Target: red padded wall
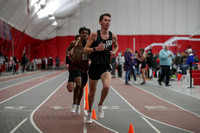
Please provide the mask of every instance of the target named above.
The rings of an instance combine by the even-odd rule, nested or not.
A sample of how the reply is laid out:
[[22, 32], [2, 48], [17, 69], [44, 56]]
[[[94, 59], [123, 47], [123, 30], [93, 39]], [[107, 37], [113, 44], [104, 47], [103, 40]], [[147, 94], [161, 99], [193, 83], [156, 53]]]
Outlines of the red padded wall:
[[[14, 52], [16, 57], [20, 60], [21, 60], [22, 54], [25, 46], [26, 50], [27, 51], [25, 51], [29, 58], [29, 48], [30, 50], [30, 60], [35, 59], [33, 58], [51, 57], [49, 56], [53, 57], [54, 60], [57, 55], [60, 59], [62, 64], [63, 62], [64, 64], [65, 56], [65, 51], [66, 49], [74, 38], [76, 36], [65, 36], [61, 37], [59, 36], [52, 39], [46, 40], [41, 40], [35, 39], [13, 28], [11, 29], [12, 39], [14, 39], [14, 43], [15, 47], [14, 48], [15, 52]], [[119, 51], [125, 52], [126, 48], [130, 48], [133, 49], [133, 38], [135, 38], [135, 47], [138, 52], [140, 48], [144, 48], [152, 43], [162, 43], [175, 35], [117, 35], [118, 37]], [[191, 45], [193, 50], [197, 53], [197, 54], [199, 58], [200, 48], [199, 50], [200, 42], [198, 41], [178, 41], [178, 47], [171, 47], [171, 50], [174, 52], [180, 51], [181, 52], [185, 51], [188, 47], [190, 45]], [[8, 48], [5, 54], [10, 57], [11, 55], [12, 57], [12, 41], [1, 39], [0, 42], [0, 48], [5, 51], [5, 48]], [[154, 47], [153, 48], [153, 53], [159, 53], [159, 52], [162, 47], [160, 46], [156, 46]], [[178, 36], [180, 37], [184, 35], [177, 35]], [[199, 38], [200, 38], [200, 36], [195, 36]]]

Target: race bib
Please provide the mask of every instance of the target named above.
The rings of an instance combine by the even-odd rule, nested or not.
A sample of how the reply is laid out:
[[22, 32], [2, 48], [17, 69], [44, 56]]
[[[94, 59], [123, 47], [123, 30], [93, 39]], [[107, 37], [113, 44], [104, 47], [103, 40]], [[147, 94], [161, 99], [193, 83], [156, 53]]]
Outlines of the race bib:
[[88, 60], [88, 54], [82, 54], [82, 60]]

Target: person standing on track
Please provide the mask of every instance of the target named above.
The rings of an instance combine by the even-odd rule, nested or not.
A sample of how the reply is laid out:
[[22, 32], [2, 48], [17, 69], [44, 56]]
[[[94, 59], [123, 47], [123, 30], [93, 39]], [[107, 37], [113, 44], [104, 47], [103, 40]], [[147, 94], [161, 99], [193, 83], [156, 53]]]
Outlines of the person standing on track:
[[[70, 64], [69, 69], [70, 74], [69, 81], [74, 82], [76, 84], [74, 89], [73, 104], [71, 110], [72, 113], [75, 113], [80, 114], [81, 111], [80, 106], [80, 102], [82, 98], [83, 93], [83, 89], [85, 86], [87, 82], [88, 76], [87, 72], [89, 67], [89, 62], [88, 54], [83, 53], [83, 49], [87, 41], [87, 39], [90, 34], [90, 29], [83, 27], [79, 28], [80, 40], [74, 41], [72, 41], [67, 49], [66, 54], [69, 55], [70, 50], [73, 48], [73, 53], [70, 59], [67, 55], [66, 60], [67, 64]], [[71, 91], [73, 91], [72, 89]], [[69, 88], [68, 89], [69, 91]]]
[[[99, 23], [101, 27], [101, 29], [92, 33], [84, 49], [84, 53], [91, 53], [91, 64], [88, 71], [89, 75], [89, 80], [90, 90], [88, 99], [89, 103], [89, 109], [88, 113], [87, 122], [88, 124], [92, 123], [92, 107], [94, 100], [97, 84], [99, 79], [103, 80], [102, 81], [103, 87], [101, 94], [101, 97], [98, 106], [98, 117], [103, 119], [104, 115], [103, 106], [102, 106], [105, 99], [108, 93], [111, 80], [112, 76], [111, 75], [112, 68], [111, 63], [111, 58], [115, 57], [115, 55], [118, 50], [117, 36], [113, 33], [108, 30], [110, 26], [111, 16], [109, 13], [104, 13], [106, 14], [102, 14], [99, 18]], [[113, 49], [111, 48], [114, 47]]]

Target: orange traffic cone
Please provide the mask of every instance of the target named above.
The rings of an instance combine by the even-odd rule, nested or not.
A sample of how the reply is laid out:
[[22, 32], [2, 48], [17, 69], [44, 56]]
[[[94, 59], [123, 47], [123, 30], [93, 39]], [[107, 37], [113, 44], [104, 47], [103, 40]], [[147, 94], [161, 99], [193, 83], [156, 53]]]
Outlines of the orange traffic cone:
[[88, 88], [86, 83], [85, 90], [85, 110], [88, 110], [89, 109], [88, 96]]
[[153, 72], [153, 77], [155, 77], [155, 72]]
[[128, 133], [134, 133], [133, 123], [132, 125], [131, 123], [129, 129]]
[[89, 108], [88, 97], [86, 101], [85, 99], [85, 110], [89, 110]]
[[178, 81], [180, 81], [181, 77], [182, 79], [182, 74], [177, 74]]
[[95, 109], [93, 109], [92, 115], [92, 119], [97, 119], [96, 112], [95, 114]]
[[88, 93], [88, 85], [86, 83], [85, 87], [85, 91], [87, 95]]

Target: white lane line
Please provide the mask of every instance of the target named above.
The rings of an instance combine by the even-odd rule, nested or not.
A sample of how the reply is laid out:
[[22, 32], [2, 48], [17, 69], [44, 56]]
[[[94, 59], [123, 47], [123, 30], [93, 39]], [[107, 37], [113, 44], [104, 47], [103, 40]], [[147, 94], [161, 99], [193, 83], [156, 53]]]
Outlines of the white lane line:
[[[20, 74], [19, 77], [17, 77], [13, 79], [7, 79], [6, 81], [0, 81], [0, 84], [7, 83], [5, 82], [10, 82], [12, 80], [18, 79], [26, 77], [38, 74], [39, 73], [41, 72], [36, 72], [35, 74], [29, 73]], [[12, 77], [10, 78], [17, 76], [15, 75], [11, 75], [13, 76], [9, 75], [9, 78]], [[0, 78], [3, 79], [8, 78], [8, 76], [7, 76], [3, 77]], [[27, 76], [26, 76], [27, 74], [31, 74]], [[23, 75], [25, 76], [20, 76]]]
[[48, 100], [57, 90], [61, 88], [61, 86], [68, 80], [64, 80], [66, 81], [62, 81], [64, 82], [54, 90], [42, 103], [32, 112], [30, 116], [30, 120], [33, 126], [39, 133], [43, 133], [37, 126], [34, 121], [33, 118], [34, 113]]
[[32, 79], [27, 80], [22, 82], [10, 85], [0, 89], [0, 91], [8, 88], [14, 86], [25, 83], [26, 82], [40, 78], [41, 78], [48, 75], [52, 74], [53, 73], [49, 73], [49, 74], [37, 77], [36, 77]]
[[[132, 85], [133, 86], [141, 90], [142, 91], [143, 91], [151, 95], [152, 95], [161, 100], [173, 105], [181, 109], [182, 110], [183, 110], [192, 114], [196, 116], [199, 116], [200, 114], [195, 113], [185, 109], [185, 108], [182, 107], [173, 103], [162, 98], [150, 92], [148, 92], [148, 91], [143, 89], [138, 86]], [[124, 83], [125, 81], [124, 82], [121, 78], [120, 81], [121, 79]], [[195, 109], [190, 109], [193, 110]], [[199, 110], [198, 108], [197, 110]], [[174, 108], [174, 110], [175, 110], [175, 109]], [[177, 110], [178, 110], [178, 109], [177, 108]]]
[[120, 133], [116, 131], [101, 124], [95, 120], [93, 120], [95, 123], [111, 131], [115, 133]]
[[[87, 120], [85, 115], [84, 114], [84, 118], [83, 129], [83, 133], [87, 133], [87, 125], [86, 120]], [[84, 111], [85, 113], [85, 110]]]
[[[86, 120], [87, 120], [86, 116], [84, 115], [84, 119], [83, 128], [83, 133], [87, 133], [87, 125]], [[83, 105], [85, 110], [86, 100], [85, 102], [86, 93], [85, 88], [84, 86], [84, 93], [83, 97], [84, 101], [83, 100], [84, 105]], [[84, 110], [84, 112], [86, 115], [86, 112], [88, 111]]]
[[22, 124], [26, 122], [27, 118], [27, 116], [23, 121], [18, 124], [11, 132], [10, 130], [10, 133], [14, 133]]
[[54, 79], [63, 74], [63, 73], [60, 74], [52, 78], [45, 81], [30, 88], [15, 95], [5, 100], [0, 102], [0, 104], [1, 104], [16, 97], [30, 90], [43, 84], [53, 79]]
[[153, 124], [148, 121], [145, 117], [141, 116], [153, 129], [158, 133], [161, 133]]
[[[85, 117], [89, 114], [87, 112], [89, 111], [85, 110], [84, 109], [84, 114], [85, 112], [84, 119], [83, 132], [83, 133], [87, 133], [87, 123], [86, 122], [87, 118]], [[101, 126], [102, 126], [102, 127], [107, 129], [115, 133], [119, 133], [118, 132], [101, 124], [94, 120], [92, 121]], [[84, 91], [84, 108], [85, 109], [85, 105], [86, 101], [85, 102], [85, 97], [86, 93], [85, 95], [86, 91]], [[88, 93], [88, 95], [89, 95], [89, 94]]]
[[[93, 123], [94, 122], [100, 126], [102, 126], [102, 127], [111, 131], [115, 133], [120, 133], [110, 128], [105, 126], [93, 119]], [[84, 132], [82, 133], [87, 133], [87, 129], [86, 116], [88, 115], [87, 110], [84, 110], [85, 115], [84, 116], [84, 124], [86, 127], [84, 130], [83, 128]]]
[[112, 90], [113, 90], [126, 102], [131, 108], [142, 116], [151, 120], [162, 124], [167, 126], [175, 128], [181, 130], [191, 133], [193, 133], [191, 131], [184, 129], [171, 125], [168, 124], [157, 120], [151, 118], [145, 115], [140, 112], [135, 108], [122, 96], [111, 86], [110, 86]]

